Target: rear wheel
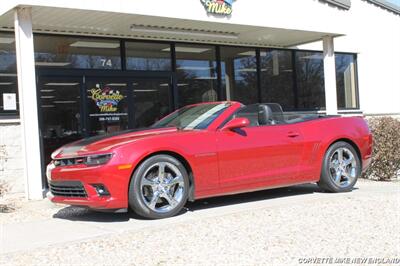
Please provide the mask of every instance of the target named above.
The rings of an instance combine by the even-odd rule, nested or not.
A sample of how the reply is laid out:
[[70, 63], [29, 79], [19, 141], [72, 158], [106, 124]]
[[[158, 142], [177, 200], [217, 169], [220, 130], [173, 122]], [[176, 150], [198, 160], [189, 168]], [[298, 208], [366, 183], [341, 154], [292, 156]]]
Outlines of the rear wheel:
[[356, 183], [358, 178], [361, 174], [361, 162], [359, 157], [353, 146], [346, 142], [341, 141], [333, 144], [327, 151], [325, 155], [322, 167], [321, 176], [318, 185], [325, 190], [332, 192], [341, 192], [350, 191]]
[[170, 217], [176, 215], [182, 208], [186, 202], [188, 197], [189, 183], [188, 174], [182, 163], [174, 157], [167, 155], [155, 155], [142, 162], [133, 174], [129, 189], [129, 204], [135, 213], [146, 218], [155, 219]]

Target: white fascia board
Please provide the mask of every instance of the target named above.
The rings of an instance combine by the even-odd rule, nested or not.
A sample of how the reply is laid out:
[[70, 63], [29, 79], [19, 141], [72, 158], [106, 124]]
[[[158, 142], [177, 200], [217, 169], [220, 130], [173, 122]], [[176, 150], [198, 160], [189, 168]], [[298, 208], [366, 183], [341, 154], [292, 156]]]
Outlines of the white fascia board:
[[[163, 0], [132, 0], [128, 1], [124, 0], [105, 0], [101, 1], [95, 0], [76, 1], [56, 0], [0, 0], [6, 4], [2, 4], [2, 13], [6, 12], [16, 6], [49, 7], [116, 13], [181, 19], [195, 21], [204, 21], [229, 24], [234, 25], [242, 25], [306, 31], [320, 32], [332, 36], [346, 35], [346, 30], [348, 23], [348, 16], [335, 8], [331, 8], [317, 1], [298, 1], [288, 0], [270, 1], [248, 0], [238, 0], [233, 3], [233, 14], [229, 17], [216, 17], [208, 14], [199, 0], [171, 0], [167, 1]], [[302, 13], [297, 11], [302, 9]]]

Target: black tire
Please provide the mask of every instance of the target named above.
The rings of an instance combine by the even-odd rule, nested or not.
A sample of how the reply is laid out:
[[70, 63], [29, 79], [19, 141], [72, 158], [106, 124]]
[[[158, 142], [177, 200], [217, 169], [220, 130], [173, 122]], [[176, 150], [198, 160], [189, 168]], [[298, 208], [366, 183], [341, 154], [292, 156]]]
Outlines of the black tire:
[[[162, 154], [150, 157], [144, 161], [140, 164], [132, 175], [129, 187], [129, 205], [132, 210], [137, 214], [145, 218], [154, 219], [159, 219], [171, 217], [179, 213], [182, 209], [186, 202], [188, 198], [189, 186], [189, 178], [187, 170], [181, 162], [175, 158], [171, 156]], [[152, 166], [160, 163], [167, 163], [171, 164], [177, 168], [182, 175], [183, 179], [183, 186], [181, 182], [181, 188], [183, 188], [182, 196], [182, 200], [175, 206], [171, 210], [164, 212], [158, 212], [151, 209], [146, 203], [146, 198], [144, 198], [142, 189], [141, 184], [143, 176]]]
[[[344, 192], [351, 191], [357, 181], [358, 177], [360, 177], [362, 168], [361, 161], [358, 154], [351, 144], [343, 141], [339, 141], [331, 145], [327, 151], [324, 157], [322, 165], [320, 180], [318, 183], [319, 187], [326, 191], [331, 192]], [[354, 167], [352, 163], [354, 173], [354, 177], [350, 179], [352, 181], [343, 181], [344, 185], [338, 185], [342, 182], [334, 182], [335, 177], [332, 173], [333, 169], [330, 167], [331, 159], [336, 159], [332, 156], [338, 156], [334, 154], [340, 150], [345, 150], [346, 154], [350, 151], [354, 157]], [[341, 176], [338, 180], [342, 180]]]

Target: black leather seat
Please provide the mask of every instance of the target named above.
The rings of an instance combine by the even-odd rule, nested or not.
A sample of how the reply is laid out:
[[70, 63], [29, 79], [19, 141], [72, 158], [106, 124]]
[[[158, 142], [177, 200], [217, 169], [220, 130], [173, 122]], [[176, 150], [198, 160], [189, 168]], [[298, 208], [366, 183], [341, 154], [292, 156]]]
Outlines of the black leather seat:
[[260, 104], [259, 107], [259, 116], [258, 114], [259, 125], [268, 125], [275, 124], [275, 122], [273, 118], [273, 114], [272, 110], [268, 105]]

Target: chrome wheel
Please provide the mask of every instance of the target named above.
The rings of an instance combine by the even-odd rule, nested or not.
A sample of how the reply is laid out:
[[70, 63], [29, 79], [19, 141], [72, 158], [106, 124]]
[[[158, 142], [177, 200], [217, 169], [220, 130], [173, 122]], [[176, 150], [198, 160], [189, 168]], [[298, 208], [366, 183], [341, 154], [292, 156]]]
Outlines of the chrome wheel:
[[167, 162], [159, 162], [152, 165], [146, 170], [141, 179], [140, 186], [141, 195], [144, 202], [148, 208], [155, 212], [160, 213], [168, 212], [176, 208], [183, 199], [185, 190], [184, 179], [182, 173], [174, 164]]
[[356, 155], [351, 152], [348, 148], [341, 147], [335, 150], [331, 156], [329, 162], [329, 171], [331, 180], [338, 186], [342, 188], [346, 188], [348, 186], [353, 183], [353, 182], [357, 177], [357, 164]]

